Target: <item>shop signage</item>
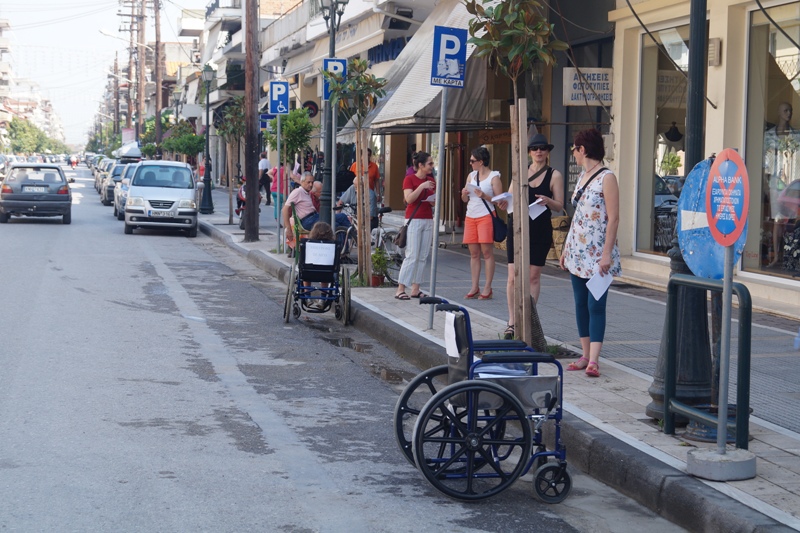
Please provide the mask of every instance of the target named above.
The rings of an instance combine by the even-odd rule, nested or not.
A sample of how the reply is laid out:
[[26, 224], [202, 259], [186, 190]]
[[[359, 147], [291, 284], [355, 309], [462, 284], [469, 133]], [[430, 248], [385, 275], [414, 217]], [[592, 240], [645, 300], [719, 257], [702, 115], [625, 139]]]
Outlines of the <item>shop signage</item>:
[[389, 61], [395, 60], [408, 42], [408, 37], [400, 37], [391, 40], [385, 41], [383, 43], [368, 50], [368, 60], [371, 65], [373, 65]]
[[435, 26], [431, 72], [431, 85], [456, 88], [464, 88], [467, 45], [467, 30], [465, 29]]
[[259, 121], [260, 131], [264, 132], [269, 129], [269, 121], [275, 119], [276, 115], [269, 114], [265, 113], [261, 113], [259, 116]]
[[657, 108], [686, 109], [687, 89], [687, 78], [681, 73], [674, 70], [658, 70], [657, 76], [656, 99], [656, 104]]
[[710, 230], [716, 242], [723, 246], [730, 246], [734, 244], [746, 228], [749, 208], [749, 182], [747, 170], [740, 156], [735, 150], [728, 148], [718, 154], [711, 168], [706, 189], [706, 213]]
[[505, 130], [483, 130], [478, 133], [478, 140], [481, 145], [511, 144], [511, 129]]
[[[336, 74], [340, 76], [346, 76], [347, 70], [347, 60], [342, 58], [325, 58], [323, 61], [323, 71]], [[330, 99], [330, 89], [328, 80], [323, 75], [323, 100], [326, 101]]]
[[613, 68], [581, 68], [579, 74], [578, 69], [566, 66], [563, 70], [563, 106], [583, 106], [588, 105], [592, 106], [611, 105], [613, 95], [612, 88]]
[[270, 81], [269, 100], [269, 113], [273, 115], [283, 115], [289, 113], [289, 83], [284, 81]]

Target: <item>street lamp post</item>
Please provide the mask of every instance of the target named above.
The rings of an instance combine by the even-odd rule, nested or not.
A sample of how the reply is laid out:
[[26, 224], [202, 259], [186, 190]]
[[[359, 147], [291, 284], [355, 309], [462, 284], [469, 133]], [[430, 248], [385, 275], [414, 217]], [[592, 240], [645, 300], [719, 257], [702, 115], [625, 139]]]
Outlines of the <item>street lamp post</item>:
[[[324, 149], [325, 155], [323, 173], [323, 188], [320, 200], [320, 219], [330, 224], [332, 220], [332, 182], [334, 170], [332, 166], [333, 155], [336, 149], [334, 142], [333, 128], [335, 127], [335, 114], [330, 101], [326, 104], [324, 118], [325, 122]], [[329, 58], [335, 57], [335, 38], [346, 6], [349, 0], [320, 0], [322, 13], [329, 33]]]
[[206, 88], [206, 116], [205, 139], [205, 167], [203, 181], [204, 185], [200, 209], [200, 214], [213, 214], [214, 210], [211, 192], [211, 162], [209, 145], [210, 137], [210, 121], [209, 117], [210, 103], [210, 84], [214, 77], [214, 70], [207, 64], [202, 71], [201, 75]]

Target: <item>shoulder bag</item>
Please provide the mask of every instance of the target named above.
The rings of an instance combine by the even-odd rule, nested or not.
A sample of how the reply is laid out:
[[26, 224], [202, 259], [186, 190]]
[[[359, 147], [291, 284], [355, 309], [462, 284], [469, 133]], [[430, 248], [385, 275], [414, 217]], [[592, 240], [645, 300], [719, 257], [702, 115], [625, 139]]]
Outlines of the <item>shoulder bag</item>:
[[414, 217], [417, 211], [421, 205], [423, 201], [419, 201], [416, 206], [412, 212], [411, 216], [408, 221], [401, 228], [394, 239], [394, 244], [400, 248], [405, 248], [407, 241], [407, 236], [408, 226], [410, 222]]
[[[507, 224], [497, 215], [496, 210], [491, 209], [486, 201], [482, 199], [483, 202], [492, 217], [493, 229], [493, 238], [494, 242], [503, 242], [507, 236]], [[476, 172], [476, 181], [479, 188], [480, 185], [479, 174]]]

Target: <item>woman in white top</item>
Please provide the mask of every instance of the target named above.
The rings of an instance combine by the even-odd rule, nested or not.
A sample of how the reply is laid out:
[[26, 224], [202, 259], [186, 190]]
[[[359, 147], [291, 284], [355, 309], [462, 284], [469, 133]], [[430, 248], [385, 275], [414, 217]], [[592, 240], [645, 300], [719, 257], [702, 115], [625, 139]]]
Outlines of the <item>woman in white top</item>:
[[[503, 192], [500, 173], [489, 168], [490, 156], [488, 149], [482, 146], [471, 151], [470, 164], [473, 170], [468, 176], [467, 185], [461, 190], [461, 200], [467, 203], [463, 243], [467, 244], [470, 252], [471, 288], [465, 298], [487, 300], [492, 298], [492, 282], [495, 268], [493, 226], [494, 207], [491, 199]], [[485, 284], [482, 292], [480, 288], [481, 255], [485, 263]]]

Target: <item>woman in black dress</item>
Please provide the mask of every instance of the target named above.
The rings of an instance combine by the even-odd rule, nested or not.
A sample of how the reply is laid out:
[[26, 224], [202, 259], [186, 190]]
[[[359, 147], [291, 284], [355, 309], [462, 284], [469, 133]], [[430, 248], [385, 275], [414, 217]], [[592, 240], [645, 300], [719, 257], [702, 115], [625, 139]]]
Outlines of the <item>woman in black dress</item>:
[[[537, 303], [539, 299], [541, 272], [552, 244], [552, 236], [551, 213], [563, 211], [564, 191], [563, 174], [547, 165], [549, 154], [553, 147], [543, 134], [536, 134], [529, 142], [528, 150], [532, 162], [529, 167], [527, 176], [528, 188], [528, 204], [532, 203], [538, 199], [542, 199], [542, 204], [548, 209], [534, 220], [529, 219], [530, 262], [530, 294]], [[508, 219], [509, 232], [507, 238], [508, 271], [507, 296], [509, 319], [503, 338], [514, 339], [514, 262], [513, 219], [510, 213]], [[506, 207], [498, 203], [501, 208]], [[514, 190], [512, 185], [509, 190]]]

